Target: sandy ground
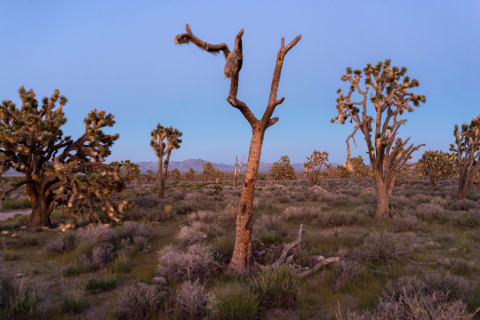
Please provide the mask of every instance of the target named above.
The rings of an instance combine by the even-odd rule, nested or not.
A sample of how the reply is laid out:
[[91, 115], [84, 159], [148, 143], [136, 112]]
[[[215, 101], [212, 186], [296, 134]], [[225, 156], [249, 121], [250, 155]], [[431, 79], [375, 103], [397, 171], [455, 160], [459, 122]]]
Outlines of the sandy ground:
[[15, 216], [16, 215], [26, 215], [31, 213], [31, 209], [22, 209], [20, 210], [13, 210], [4, 212], [0, 212], [0, 221], [3, 221]]

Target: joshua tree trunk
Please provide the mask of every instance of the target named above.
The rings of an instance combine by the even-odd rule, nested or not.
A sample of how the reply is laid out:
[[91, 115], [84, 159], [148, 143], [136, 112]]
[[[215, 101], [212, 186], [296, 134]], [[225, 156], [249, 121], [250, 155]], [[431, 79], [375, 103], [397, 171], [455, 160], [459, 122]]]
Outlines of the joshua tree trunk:
[[30, 197], [32, 205], [32, 212], [27, 222], [27, 227], [33, 229], [37, 229], [41, 227], [51, 227], [50, 216], [51, 210], [50, 206], [50, 202], [41, 188], [34, 188], [28, 184], [26, 188], [27, 193]]
[[237, 183], [238, 175], [235, 174], [234, 177], [234, 182], [233, 187], [237, 187]]
[[252, 220], [252, 215], [254, 192], [259, 165], [265, 129], [261, 128], [252, 128], [252, 136], [244, 182], [240, 200], [237, 210], [236, 223], [236, 234], [235, 245], [230, 265], [230, 267], [238, 273], [247, 273], [251, 264], [252, 250], [251, 246]]
[[163, 166], [163, 158], [159, 158], [158, 171], [157, 176], [158, 174], [158, 185], [159, 189], [158, 194], [159, 198], [162, 199], [164, 198], [164, 185]]
[[376, 213], [376, 217], [379, 218], [388, 218], [389, 216], [389, 194], [387, 186], [382, 180], [381, 178], [376, 178], [377, 200]]
[[459, 181], [458, 198], [459, 200], [463, 200], [466, 199], [470, 183], [471, 175], [468, 175], [464, 173], [466, 172], [461, 172], [459, 175]]

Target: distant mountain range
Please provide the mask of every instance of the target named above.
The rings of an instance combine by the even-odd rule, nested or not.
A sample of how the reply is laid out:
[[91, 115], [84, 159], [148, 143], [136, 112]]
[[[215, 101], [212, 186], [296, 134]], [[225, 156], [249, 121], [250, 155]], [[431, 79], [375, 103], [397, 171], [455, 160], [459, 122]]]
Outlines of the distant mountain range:
[[[208, 161], [201, 159], [189, 159], [181, 161], [170, 161], [169, 170], [178, 169], [181, 173], [187, 172], [191, 168], [197, 172], [203, 171], [202, 165]], [[158, 162], [136, 162], [140, 167], [140, 172], [145, 172], [149, 170], [156, 172], [158, 168]], [[234, 165], [227, 164], [223, 163], [212, 163], [217, 170], [224, 172], [233, 172], [234, 168]], [[259, 171], [263, 173], [267, 173], [272, 165], [272, 163], [260, 162]], [[303, 172], [304, 168], [303, 164], [297, 163], [292, 163], [294, 170], [298, 172]]]
[[[188, 159], [181, 161], [171, 161], [169, 165], [169, 170], [178, 169], [181, 173], [185, 173], [191, 168], [198, 173], [203, 171], [202, 165], [208, 161], [201, 159]], [[136, 162], [139, 166], [142, 173], [144, 173], [149, 170], [156, 172], [158, 168], [158, 162]], [[233, 172], [234, 168], [234, 165], [227, 164], [223, 163], [212, 163], [215, 168], [220, 171], [225, 172]], [[263, 173], [267, 173], [272, 165], [272, 163], [260, 162], [259, 171]], [[297, 172], [303, 172], [304, 168], [303, 164], [297, 163], [292, 163], [293, 168]], [[22, 174], [10, 169], [3, 174], [3, 176], [21, 176]], [[243, 173], [246, 168], [243, 168]]]

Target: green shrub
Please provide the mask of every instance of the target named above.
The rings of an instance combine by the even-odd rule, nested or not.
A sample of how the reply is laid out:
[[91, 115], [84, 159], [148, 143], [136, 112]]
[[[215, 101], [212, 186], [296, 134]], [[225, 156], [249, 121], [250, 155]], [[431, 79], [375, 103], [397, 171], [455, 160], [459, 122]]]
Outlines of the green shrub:
[[285, 308], [295, 308], [298, 304], [301, 291], [301, 281], [296, 273], [286, 265], [283, 265], [276, 269], [268, 269], [263, 271], [255, 278], [251, 281], [251, 288], [259, 297], [261, 304], [268, 307]]
[[230, 320], [244, 320], [255, 319], [259, 311], [259, 303], [257, 295], [256, 295], [250, 291], [248, 286], [239, 282], [234, 282], [232, 283], [227, 283], [213, 289], [213, 297], [210, 302], [209, 308], [213, 319]]
[[64, 298], [63, 296], [62, 307], [62, 312], [67, 313], [79, 314], [86, 310], [88, 308], [89, 304], [87, 300], [83, 298], [76, 298], [72, 296], [65, 296]]
[[92, 278], [88, 280], [85, 288], [87, 291], [94, 292], [101, 292], [111, 290], [117, 287], [117, 279], [113, 277], [106, 277], [108, 278], [100, 279], [94, 279]]
[[38, 299], [38, 292], [41, 286], [37, 283], [31, 282], [24, 279], [15, 279], [8, 285], [10, 286], [9, 291], [10, 292], [7, 304], [7, 307], [10, 313], [14, 315], [23, 315], [32, 314], [37, 307]]

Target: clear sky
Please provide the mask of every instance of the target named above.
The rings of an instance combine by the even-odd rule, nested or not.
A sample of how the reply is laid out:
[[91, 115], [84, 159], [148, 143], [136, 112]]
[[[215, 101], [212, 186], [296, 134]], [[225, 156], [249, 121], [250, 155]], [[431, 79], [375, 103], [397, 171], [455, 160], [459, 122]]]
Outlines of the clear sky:
[[[303, 34], [302, 40], [286, 57], [279, 92], [287, 100], [274, 112], [281, 120], [266, 131], [261, 161], [276, 161], [285, 153], [295, 162], [301, 162], [315, 149], [329, 151], [331, 161], [343, 162], [346, 154], [344, 140], [353, 128], [349, 125], [330, 124], [329, 120], [335, 115], [336, 88], [346, 88], [340, 78], [346, 67], [363, 68], [365, 64], [391, 57], [393, 65], [406, 66], [410, 76], [418, 79], [421, 85], [415, 91], [426, 96], [428, 102], [407, 116], [409, 122], [399, 131], [402, 137], [411, 136], [414, 143], [426, 143], [426, 149], [446, 149], [451, 142], [454, 123], [464, 122], [479, 114], [480, 72], [480, 0], [453, 1], [449, 0], [402, 1], [276, 0], [249, 1], [179, 0], [101, 0], [51, 0], [47, 1], [1, 0], [0, 6], [0, 99], [18, 100], [17, 90], [22, 85], [35, 90], [38, 96], [50, 95], [56, 87], [70, 100], [65, 110], [68, 120], [64, 133], [77, 137], [83, 130], [83, 119], [90, 109], [97, 108], [114, 113], [117, 123], [113, 131], [121, 134], [113, 149], [112, 160], [129, 159], [136, 161], [150, 161], [156, 158], [149, 144], [150, 132], [158, 121], [163, 125], [176, 127], [184, 133], [182, 148], [172, 153], [172, 160], [199, 158], [216, 162], [233, 163], [235, 155], [247, 158], [250, 139], [250, 128], [243, 116], [225, 101], [229, 83], [223, 76], [224, 59], [220, 56], [212, 56], [190, 45], [178, 47], [174, 43], [175, 34], [183, 32], [187, 22], [198, 36], [210, 42], [226, 42], [232, 46], [235, 35], [243, 26], [244, 62], [240, 77], [239, 98], [246, 102], [258, 117], [263, 113], [268, 97], [275, 57], [283, 35], [288, 41], [298, 34]], [[357, 136], [358, 148], [353, 150], [354, 155], [364, 153], [362, 136]]]

